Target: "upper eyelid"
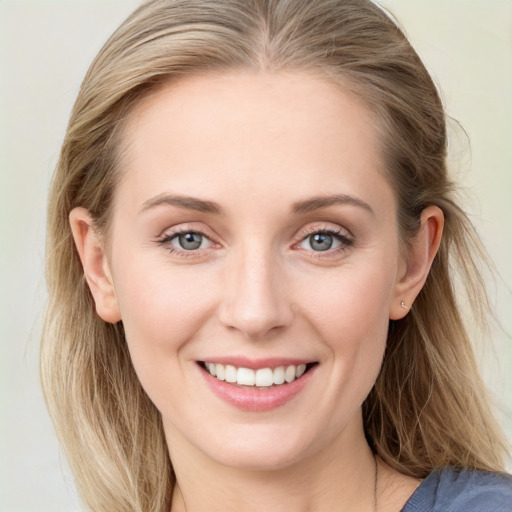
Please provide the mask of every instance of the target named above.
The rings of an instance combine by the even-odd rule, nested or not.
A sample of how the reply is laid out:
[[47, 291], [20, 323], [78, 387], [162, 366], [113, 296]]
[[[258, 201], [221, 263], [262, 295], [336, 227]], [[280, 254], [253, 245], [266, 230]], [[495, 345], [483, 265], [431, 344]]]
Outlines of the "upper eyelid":
[[206, 238], [211, 239], [215, 237], [215, 234], [209, 229], [194, 227], [192, 223], [179, 224], [179, 225], [166, 228], [161, 233], [157, 238], [160, 239], [170, 237], [168, 238], [172, 238], [178, 235], [185, 233], [196, 233], [206, 237]]
[[337, 224], [326, 222], [328, 223], [321, 223], [310, 225], [297, 231], [295, 237], [301, 240], [315, 233], [328, 233], [340, 236], [347, 238], [353, 239], [354, 237], [350, 230]]

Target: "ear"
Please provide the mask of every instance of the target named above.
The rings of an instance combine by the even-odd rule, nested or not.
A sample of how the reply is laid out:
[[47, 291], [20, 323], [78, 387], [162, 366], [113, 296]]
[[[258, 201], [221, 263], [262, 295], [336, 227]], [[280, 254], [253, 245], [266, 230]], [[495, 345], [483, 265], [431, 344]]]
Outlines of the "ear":
[[84, 208], [77, 207], [70, 212], [69, 220], [75, 244], [80, 257], [86, 279], [94, 299], [97, 313], [105, 322], [117, 323], [121, 318], [112, 278], [103, 243], [99, 234], [95, 231], [93, 219], [88, 210]]
[[405, 317], [423, 286], [428, 276], [432, 263], [440, 245], [444, 224], [444, 215], [441, 209], [436, 206], [429, 206], [422, 211], [421, 218], [421, 225], [409, 248], [408, 257], [404, 264], [395, 287], [395, 294], [390, 309], [390, 319], [397, 320]]

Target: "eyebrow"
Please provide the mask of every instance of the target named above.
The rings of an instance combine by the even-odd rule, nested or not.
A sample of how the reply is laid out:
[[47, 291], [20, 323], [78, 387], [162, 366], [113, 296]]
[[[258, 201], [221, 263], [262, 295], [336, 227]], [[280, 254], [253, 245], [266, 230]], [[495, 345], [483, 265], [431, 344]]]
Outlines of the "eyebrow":
[[[203, 213], [208, 213], [217, 215], [221, 215], [225, 212], [220, 205], [214, 202], [189, 196], [161, 194], [144, 202], [141, 212], [154, 208], [161, 205], [167, 205], [197, 211]], [[368, 203], [356, 197], [345, 194], [336, 194], [338, 195], [320, 196], [294, 203], [291, 210], [292, 214], [303, 214], [335, 205], [350, 205], [362, 208], [374, 215], [374, 211]]]
[[144, 202], [140, 213], [161, 205], [175, 206], [180, 208], [192, 210], [205, 213], [220, 215], [224, 212], [221, 206], [214, 202], [189, 196], [161, 194]]
[[335, 205], [350, 205], [359, 207], [364, 209], [373, 215], [376, 215], [370, 205], [364, 201], [354, 196], [343, 194], [336, 194], [338, 195], [323, 196], [315, 197], [307, 200], [296, 202], [292, 207], [292, 213], [297, 214], [302, 214], [311, 212], [320, 209]]

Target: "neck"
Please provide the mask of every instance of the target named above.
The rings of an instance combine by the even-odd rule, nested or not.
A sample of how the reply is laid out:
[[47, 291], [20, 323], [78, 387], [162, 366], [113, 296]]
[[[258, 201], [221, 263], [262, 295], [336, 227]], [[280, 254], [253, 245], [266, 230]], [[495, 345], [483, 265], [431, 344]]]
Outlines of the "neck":
[[276, 469], [251, 469], [229, 467], [218, 463], [185, 442], [170, 427], [166, 429], [171, 457], [177, 481], [173, 497], [172, 512], [203, 512], [206, 504], [209, 512], [227, 512], [243, 510], [249, 512], [264, 510], [270, 512], [313, 512], [325, 510], [371, 512], [375, 507], [375, 460], [359, 426], [349, 426], [343, 434], [326, 448], [298, 461]]

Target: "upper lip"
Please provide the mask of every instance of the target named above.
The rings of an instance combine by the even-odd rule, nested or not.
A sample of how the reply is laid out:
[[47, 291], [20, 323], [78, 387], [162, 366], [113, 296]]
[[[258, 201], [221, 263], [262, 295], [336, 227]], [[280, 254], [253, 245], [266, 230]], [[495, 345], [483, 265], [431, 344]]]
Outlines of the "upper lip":
[[255, 370], [263, 368], [276, 368], [282, 366], [287, 366], [313, 363], [317, 361], [297, 358], [285, 358], [279, 357], [259, 358], [255, 359], [242, 356], [225, 356], [227, 357], [217, 356], [218, 357], [205, 358], [199, 361], [204, 362], [227, 365], [231, 365], [239, 368], [241, 367]]

